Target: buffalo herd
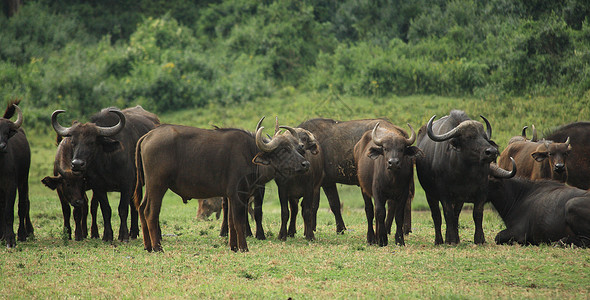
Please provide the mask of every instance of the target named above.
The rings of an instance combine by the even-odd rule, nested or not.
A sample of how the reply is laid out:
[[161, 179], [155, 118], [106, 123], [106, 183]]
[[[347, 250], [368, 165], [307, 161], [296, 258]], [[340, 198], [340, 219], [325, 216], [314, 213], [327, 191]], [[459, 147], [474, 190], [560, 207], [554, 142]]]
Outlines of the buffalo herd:
[[[281, 212], [281, 225], [277, 239], [283, 240], [296, 234], [295, 220], [301, 204], [305, 239], [314, 240], [321, 187], [326, 196], [335, 219], [337, 234], [346, 231], [336, 183], [360, 186], [367, 219], [367, 243], [386, 246], [395, 221], [395, 244], [405, 245], [404, 235], [411, 232], [411, 202], [414, 195], [414, 166], [429, 205], [434, 225], [434, 244], [459, 244], [459, 216], [465, 203], [473, 203], [474, 243], [484, 244], [483, 218], [484, 204], [491, 203], [507, 227], [495, 236], [496, 244], [535, 244], [556, 242], [584, 247], [590, 246], [590, 122], [577, 122], [554, 129], [539, 141], [534, 125], [531, 140], [526, 137], [526, 125], [521, 135], [513, 137], [502, 153], [492, 138], [492, 125], [482, 116], [483, 123], [469, 118], [465, 112], [456, 110], [439, 119], [434, 116], [416, 132], [409, 123], [407, 131], [385, 119], [340, 121], [320, 118], [308, 120], [295, 127], [274, 125], [274, 135], [263, 134], [262, 117], [253, 132], [234, 128], [206, 129], [161, 123], [156, 115], [137, 106], [121, 110], [114, 107], [105, 108], [93, 116], [88, 123], [73, 122], [68, 128], [61, 125], [57, 117], [65, 111], [57, 110], [51, 116], [51, 125], [57, 134], [57, 148], [52, 174], [41, 181], [49, 188], [56, 191], [62, 207], [65, 234], [71, 239], [70, 215], [73, 207], [76, 241], [88, 237], [87, 218], [89, 210], [92, 218], [90, 237], [98, 239], [97, 210], [100, 205], [104, 222], [103, 240], [112, 242], [111, 211], [106, 192], [120, 192], [118, 211], [120, 219], [118, 240], [125, 241], [139, 237], [139, 221], [143, 234], [144, 248], [149, 251], [162, 251], [162, 235], [159, 218], [164, 194], [170, 189], [184, 200], [199, 199], [199, 217], [207, 219], [213, 209], [219, 218], [223, 209], [222, 235], [228, 234], [229, 248], [234, 251], [249, 251], [245, 237], [252, 234], [248, 220], [249, 207], [256, 224], [256, 239], [266, 239], [262, 224], [262, 205], [266, 182], [273, 180], [277, 183]], [[1, 173], [0, 237], [9, 248], [34, 235], [29, 214], [28, 180], [31, 152], [22, 126], [24, 118], [16, 99], [8, 104], [0, 123], [0, 161]], [[17, 192], [19, 224], [17, 235], [13, 231], [15, 201]], [[441, 205], [446, 226], [444, 239], [441, 230]], [[90, 189], [93, 194], [89, 201], [85, 193]]]

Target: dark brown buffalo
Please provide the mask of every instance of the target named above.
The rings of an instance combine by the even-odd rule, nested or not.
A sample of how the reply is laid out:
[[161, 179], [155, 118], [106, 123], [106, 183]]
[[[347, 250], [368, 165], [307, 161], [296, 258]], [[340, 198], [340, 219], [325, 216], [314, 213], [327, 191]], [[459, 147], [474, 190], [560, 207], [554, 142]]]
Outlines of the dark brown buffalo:
[[[2, 118], [0, 118], [0, 239], [4, 240], [8, 248], [16, 247], [15, 235], [13, 227], [14, 217], [14, 207], [17, 190], [19, 199], [18, 206], [19, 223], [18, 234], [18, 241], [25, 241], [29, 236], [33, 235], [33, 229], [29, 214], [30, 203], [28, 193], [28, 179], [31, 157], [29, 145], [24, 130], [20, 127], [23, 123], [23, 115], [18, 105], [20, 101], [16, 100], [9, 103]], [[10, 120], [14, 115], [16, 111], [17, 118], [14, 122]]]
[[[122, 110], [115, 108], [105, 108], [91, 118], [91, 122], [87, 123], [74, 122], [72, 126], [67, 128], [62, 127], [57, 121], [58, 115], [65, 111], [59, 110], [54, 112], [52, 116], [52, 125], [55, 131], [62, 137], [69, 137], [72, 143], [71, 164], [71, 171], [83, 176], [85, 183], [85, 189], [91, 189], [93, 193], [92, 202], [100, 204], [104, 222], [103, 240], [108, 241], [113, 240], [113, 233], [111, 225], [111, 210], [106, 193], [115, 191], [121, 194], [118, 210], [121, 222], [118, 239], [122, 241], [137, 237], [139, 233], [137, 213], [131, 202], [136, 178], [136, 172], [134, 160], [135, 146], [140, 137], [160, 124], [157, 116], [145, 110], [139, 106]], [[127, 224], [127, 216], [131, 206], [131, 227], [129, 231]], [[81, 204], [85, 199], [72, 198], [74, 206]]]
[[[261, 178], [262, 173], [261, 169], [270, 168], [286, 176], [304, 172], [309, 169], [309, 163], [300, 153], [297, 148], [298, 144], [292, 136], [281, 135], [275, 136], [267, 143], [262, 138], [262, 126], [255, 134], [239, 129], [220, 129], [210, 130], [178, 125], [162, 125], [141, 138], [137, 146], [136, 161], [138, 178], [134, 197], [142, 224], [145, 250], [162, 251], [159, 227], [159, 215], [164, 194], [169, 189], [180, 196], [184, 200], [220, 196], [228, 198], [229, 248], [234, 251], [248, 251], [245, 235], [246, 209], [249, 198], [262, 185], [273, 178]], [[142, 196], [142, 183], [145, 183], [145, 197]]]
[[567, 171], [567, 184], [586, 190], [590, 189], [590, 122], [575, 122], [560, 127], [547, 134], [545, 138], [558, 143], [564, 143], [569, 137], [570, 141], [570, 144], [572, 148], [568, 157], [569, 162], [566, 167]]
[[[301, 202], [304, 225], [304, 236], [309, 240], [315, 240], [315, 232], [317, 213], [319, 206], [319, 193], [321, 184], [324, 177], [323, 164], [323, 156], [319, 154], [322, 149], [312, 133], [302, 128], [294, 128], [283, 126], [289, 131], [284, 134], [290, 134], [296, 137], [300, 141], [299, 150], [310, 163], [310, 167], [308, 171], [303, 174], [292, 176], [281, 176], [281, 174], [276, 174], [275, 179], [278, 189], [279, 198], [281, 206], [281, 225], [278, 237], [281, 240], [285, 240], [287, 236], [292, 237], [296, 234], [296, 219], [298, 212], [299, 199], [303, 197]], [[289, 225], [287, 230], [288, 221]]]
[[572, 148], [568, 140], [564, 143], [557, 143], [547, 140], [543, 140], [538, 142], [526, 141], [516, 141], [508, 145], [501, 154], [498, 160], [498, 164], [501, 168], [508, 169], [511, 163], [510, 157], [514, 158], [518, 166], [517, 176], [532, 179], [530, 180], [547, 179], [553, 179], [561, 182], [565, 182], [567, 178], [566, 165], [567, 158]]
[[[382, 119], [355, 120], [342, 122], [331, 119], [318, 118], [306, 121], [297, 126], [309, 131], [314, 135], [322, 150], [322, 158], [324, 162], [324, 178], [321, 185], [327, 197], [331, 210], [335, 216], [336, 226], [336, 231], [341, 234], [346, 228], [341, 213], [341, 204], [336, 185], [338, 183], [350, 185], [359, 185], [356, 164], [354, 158], [354, 148], [356, 144], [361, 138], [364, 133], [373, 129], [378, 122], [384, 127], [392, 125], [389, 121]], [[406, 234], [410, 231], [411, 213], [411, 198], [408, 198], [405, 209], [406, 211], [404, 230]], [[413, 196], [413, 190], [409, 194]]]
[[523, 178], [514, 178], [510, 179], [490, 179], [488, 191], [488, 199], [494, 206], [506, 225], [506, 229], [498, 233], [495, 238], [496, 244], [511, 244], [515, 242], [521, 244], [531, 244], [535, 245], [560, 241], [566, 244], [573, 244], [584, 247], [590, 247], [590, 195], [588, 191], [565, 185], [559, 182], [551, 180], [540, 180], [534, 181]]
[[451, 244], [456, 244], [460, 242], [458, 231], [459, 226], [458, 219], [464, 203], [474, 203], [473, 216], [475, 227], [474, 243], [482, 245], [485, 241], [482, 224], [484, 205], [487, 197], [488, 177], [490, 170], [490, 163], [494, 161], [498, 154], [497, 146], [491, 139], [491, 126], [487, 120], [483, 118], [487, 126], [487, 133], [482, 124], [469, 118], [463, 111], [453, 110], [450, 114], [434, 122], [435, 115], [420, 129], [417, 139], [417, 145], [425, 155], [417, 157], [416, 162], [417, 175], [425, 192], [435, 226], [435, 245], [444, 243], [441, 232], [441, 219], [439, 203], [442, 204], [446, 225], [446, 243]]
[[[380, 246], [386, 246], [388, 242], [388, 229], [385, 225], [386, 212], [385, 208], [386, 202], [389, 207], [390, 215], [395, 215], [396, 227], [395, 240], [396, 244], [405, 245], [403, 228], [404, 222], [404, 212], [406, 204], [413, 181], [414, 157], [421, 152], [418, 148], [412, 145], [416, 139], [416, 135], [412, 127], [408, 124], [411, 130], [411, 135], [409, 139], [406, 132], [396, 126], [381, 129], [378, 122], [373, 130], [365, 133], [354, 148], [354, 157], [357, 165], [359, 181], [365, 203], [365, 209], [368, 227], [367, 234], [367, 243], [372, 244], [376, 243]], [[375, 232], [373, 228], [373, 218], [375, 218]], [[375, 205], [370, 197], [374, 199]]]

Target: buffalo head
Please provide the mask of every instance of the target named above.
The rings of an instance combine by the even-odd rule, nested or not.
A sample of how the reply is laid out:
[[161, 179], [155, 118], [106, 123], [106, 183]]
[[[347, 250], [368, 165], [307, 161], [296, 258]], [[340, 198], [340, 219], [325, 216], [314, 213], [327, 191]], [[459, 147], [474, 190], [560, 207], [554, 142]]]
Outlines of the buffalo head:
[[109, 127], [98, 126], [93, 123], [83, 123], [75, 122], [72, 126], [67, 128], [63, 127], [58, 123], [57, 118], [59, 114], [65, 112], [62, 110], [57, 110], [52, 114], [51, 121], [53, 127], [57, 134], [64, 137], [71, 137], [72, 141], [73, 153], [71, 164], [72, 171], [77, 172], [82, 172], [86, 170], [88, 163], [94, 160], [98, 152], [102, 151], [106, 153], [114, 152], [122, 148], [121, 143], [111, 137], [119, 133], [125, 126], [125, 117], [121, 111], [117, 109], [109, 109], [108, 111], [114, 113], [118, 116], [119, 120], [116, 125]]
[[565, 163], [566, 165], [566, 159], [570, 152], [572, 148], [570, 144], [569, 136], [565, 142], [566, 143], [557, 143], [550, 141], [546, 141], [541, 142], [536, 151], [530, 154], [537, 162], [541, 162], [545, 160], [545, 159], [549, 159], [550, 165], [552, 168], [552, 172], [554, 172], [558, 175], [562, 175], [566, 170]]
[[253, 163], [261, 165], [272, 165], [279, 174], [287, 175], [295, 173], [303, 173], [309, 170], [310, 162], [303, 157], [305, 151], [304, 146], [297, 137], [292, 134], [276, 134], [270, 139], [263, 138], [262, 133], [263, 127], [257, 126], [256, 137], [256, 143], [257, 147], [260, 151], [253, 159]]
[[22, 112], [19, 107], [15, 104], [13, 104], [13, 108], [17, 114], [17, 120], [13, 122], [5, 115], [5, 117], [0, 119], [0, 153], [6, 153], [8, 145], [8, 140], [17, 133], [18, 127], [19, 129], [23, 122], [23, 117]]
[[368, 155], [371, 159], [376, 159], [382, 155], [387, 163], [387, 168], [391, 170], [401, 168], [405, 158], [414, 156], [422, 152], [418, 147], [412, 146], [416, 139], [416, 133], [410, 124], [408, 124], [411, 131], [410, 137], [406, 138], [398, 134], [390, 132], [382, 133], [378, 133], [379, 123], [377, 123], [374, 128], [371, 135], [373, 143], [378, 147], [370, 147]]
[[42, 179], [42, 183], [52, 190], [56, 190], [61, 199], [65, 199], [73, 206], [78, 207], [83, 205], [87, 201], [86, 199], [84, 185], [84, 180], [81, 175], [70, 170], [59, 170], [57, 176], [48, 176]]
[[467, 160], [473, 162], [489, 163], [494, 161], [497, 157], [499, 153], [497, 144], [491, 140], [492, 130], [491, 125], [485, 117], [481, 116], [486, 124], [487, 129], [485, 132], [482, 124], [473, 120], [467, 120], [462, 122], [454, 128], [447, 132], [439, 135], [433, 132], [433, 122], [436, 116], [432, 116], [427, 125], [427, 135], [434, 141], [439, 142], [448, 141], [450, 146], [453, 151], [459, 152], [462, 157]]

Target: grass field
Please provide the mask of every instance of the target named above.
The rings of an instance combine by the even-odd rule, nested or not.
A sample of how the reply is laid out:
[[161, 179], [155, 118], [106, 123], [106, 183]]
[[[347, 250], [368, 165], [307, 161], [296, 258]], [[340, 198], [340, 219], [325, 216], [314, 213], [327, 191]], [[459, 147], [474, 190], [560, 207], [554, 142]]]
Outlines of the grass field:
[[[62, 213], [56, 194], [40, 184], [40, 179], [51, 173], [55, 148], [52, 134], [30, 133], [33, 159], [30, 175], [31, 195], [31, 216], [35, 231], [35, 239], [19, 243], [15, 249], [0, 248], [0, 298], [279, 298], [467, 298], [563, 298], [586, 299], [590, 298], [590, 250], [550, 245], [532, 247], [495, 245], [492, 238], [505, 227], [493, 209], [486, 209], [483, 223], [487, 244], [480, 246], [473, 245], [474, 228], [470, 210], [463, 210], [460, 221], [461, 244], [457, 246], [433, 246], [434, 234], [423, 191], [418, 183], [413, 208], [413, 232], [406, 238], [406, 247], [391, 245], [384, 247], [368, 246], [365, 241], [366, 226], [362, 199], [358, 187], [340, 186], [344, 219], [349, 230], [342, 235], [336, 235], [334, 219], [323, 193], [315, 242], [308, 242], [302, 236], [302, 218], [298, 217], [298, 234], [284, 242], [276, 239], [280, 223], [280, 208], [274, 183], [267, 184], [264, 207], [264, 225], [268, 239], [264, 241], [248, 238], [249, 253], [232, 253], [227, 246], [227, 239], [218, 236], [221, 220], [197, 221], [197, 200], [184, 205], [181, 199], [170, 192], [165, 197], [161, 216], [164, 253], [146, 253], [140, 238], [127, 243], [105, 243], [100, 240], [68, 241], [62, 234]], [[163, 122], [208, 127], [212, 124], [253, 129], [260, 116], [279, 117], [280, 124], [295, 125], [306, 119], [319, 116], [342, 119], [388, 117], [398, 124], [409, 122], [417, 128], [435, 114], [442, 116], [452, 108], [463, 108], [474, 118], [480, 113], [489, 118], [494, 128], [494, 139], [502, 146], [525, 125], [533, 123], [541, 129], [587, 118], [587, 112], [573, 104], [567, 108], [570, 112], [555, 118], [544, 118], [565, 99], [513, 99], [507, 102], [433, 97], [412, 97], [388, 99], [343, 99], [320, 96], [311, 102], [316, 95], [290, 95], [286, 90], [284, 99], [266, 99], [232, 108], [215, 106], [160, 116]], [[113, 208], [113, 229], [116, 233], [120, 224]], [[118, 194], [110, 193], [112, 208], [118, 205]], [[265, 127], [272, 127], [272, 120], [266, 120]], [[99, 226], [102, 235], [101, 217], [99, 212]]]

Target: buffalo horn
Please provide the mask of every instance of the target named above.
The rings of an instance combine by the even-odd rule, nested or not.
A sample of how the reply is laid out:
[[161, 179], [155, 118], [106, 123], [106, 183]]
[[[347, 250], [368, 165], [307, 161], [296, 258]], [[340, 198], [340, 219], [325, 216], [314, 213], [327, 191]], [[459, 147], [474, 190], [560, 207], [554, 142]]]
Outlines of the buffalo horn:
[[377, 135], [377, 128], [379, 127], [380, 123], [378, 122], [375, 126], [373, 130], [372, 131], [372, 139], [374, 143], [378, 146], [382, 146], [383, 144], [383, 140], [378, 138]]
[[257, 130], [256, 135], [256, 144], [259, 149], [264, 152], [271, 152], [277, 148], [279, 144], [278, 145], [279, 142], [277, 138], [273, 138], [269, 143], [265, 143], [262, 138], [262, 131], [265, 127], [261, 127]]
[[289, 126], [281, 125], [282, 126], [278, 126], [275, 130], [277, 133], [279, 128], [288, 130], [293, 136], [297, 138], [299, 137], [298, 133], [296, 129]]
[[488, 120], [482, 115], [479, 116], [484, 120], [484, 121], [486, 125], [486, 130], [488, 139], [491, 139], [492, 137], [492, 128]]
[[260, 128], [262, 123], [265, 118], [265, 116], [263, 116], [259, 121], [256, 126], [256, 131], [254, 132], [258, 132], [259, 128]]
[[435, 119], [436, 115], [435, 115], [428, 121], [427, 128], [427, 133], [430, 139], [434, 141], [439, 142], [445, 141], [454, 137], [458, 132], [458, 126], [446, 133], [441, 135], [437, 135], [433, 133], [433, 128], [432, 130], [433, 122], [434, 118]]
[[498, 178], [502, 178], [506, 179], [511, 178], [515, 176], [517, 171], [515, 160], [511, 157], [510, 157], [512, 164], [512, 171], [508, 171], [503, 169], [499, 167], [495, 164], [490, 164], [490, 174], [495, 177]]
[[570, 144], [570, 138], [569, 135], [565, 142], [565, 146], [568, 147]]
[[522, 130], [521, 136], [526, 139], [526, 131], [528, 128], [528, 126], [524, 126]]
[[57, 120], [57, 116], [61, 113], [66, 112], [63, 110], [57, 110], [52, 113], [51, 120], [51, 122], [52, 126], [58, 135], [65, 137], [70, 135], [70, 127], [66, 128], [60, 125]]
[[408, 123], [407, 124], [411, 130], [411, 134], [410, 137], [406, 141], [408, 145], [411, 145], [415, 142], [416, 138], [416, 134], [412, 126]]
[[13, 128], [16, 129], [17, 129], [22, 125], [23, 121], [23, 115], [21, 109], [15, 104], [13, 104], [17, 113], [17, 119], [13, 124]]
[[277, 115], [275, 118], [275, 131], [274, 135], [276, 136], [279, 132], [281, 127], [279, 126], [278, 117]]
[[125, 117], [121, 111], [119, 110], [112, 109], [108, 111], [117, 114], [119, 118], [119, 123], [111, 127], [98, 127], [98, 135], [103, 136], [107, 137], [115, 135], [121, 131], [125, 126], [126, 121]]
[[537, 132], [535, 127], [536, 126], [532, 125], [532, 137], [531, 141], [533, 142], [537, 142], [538, 140]]

